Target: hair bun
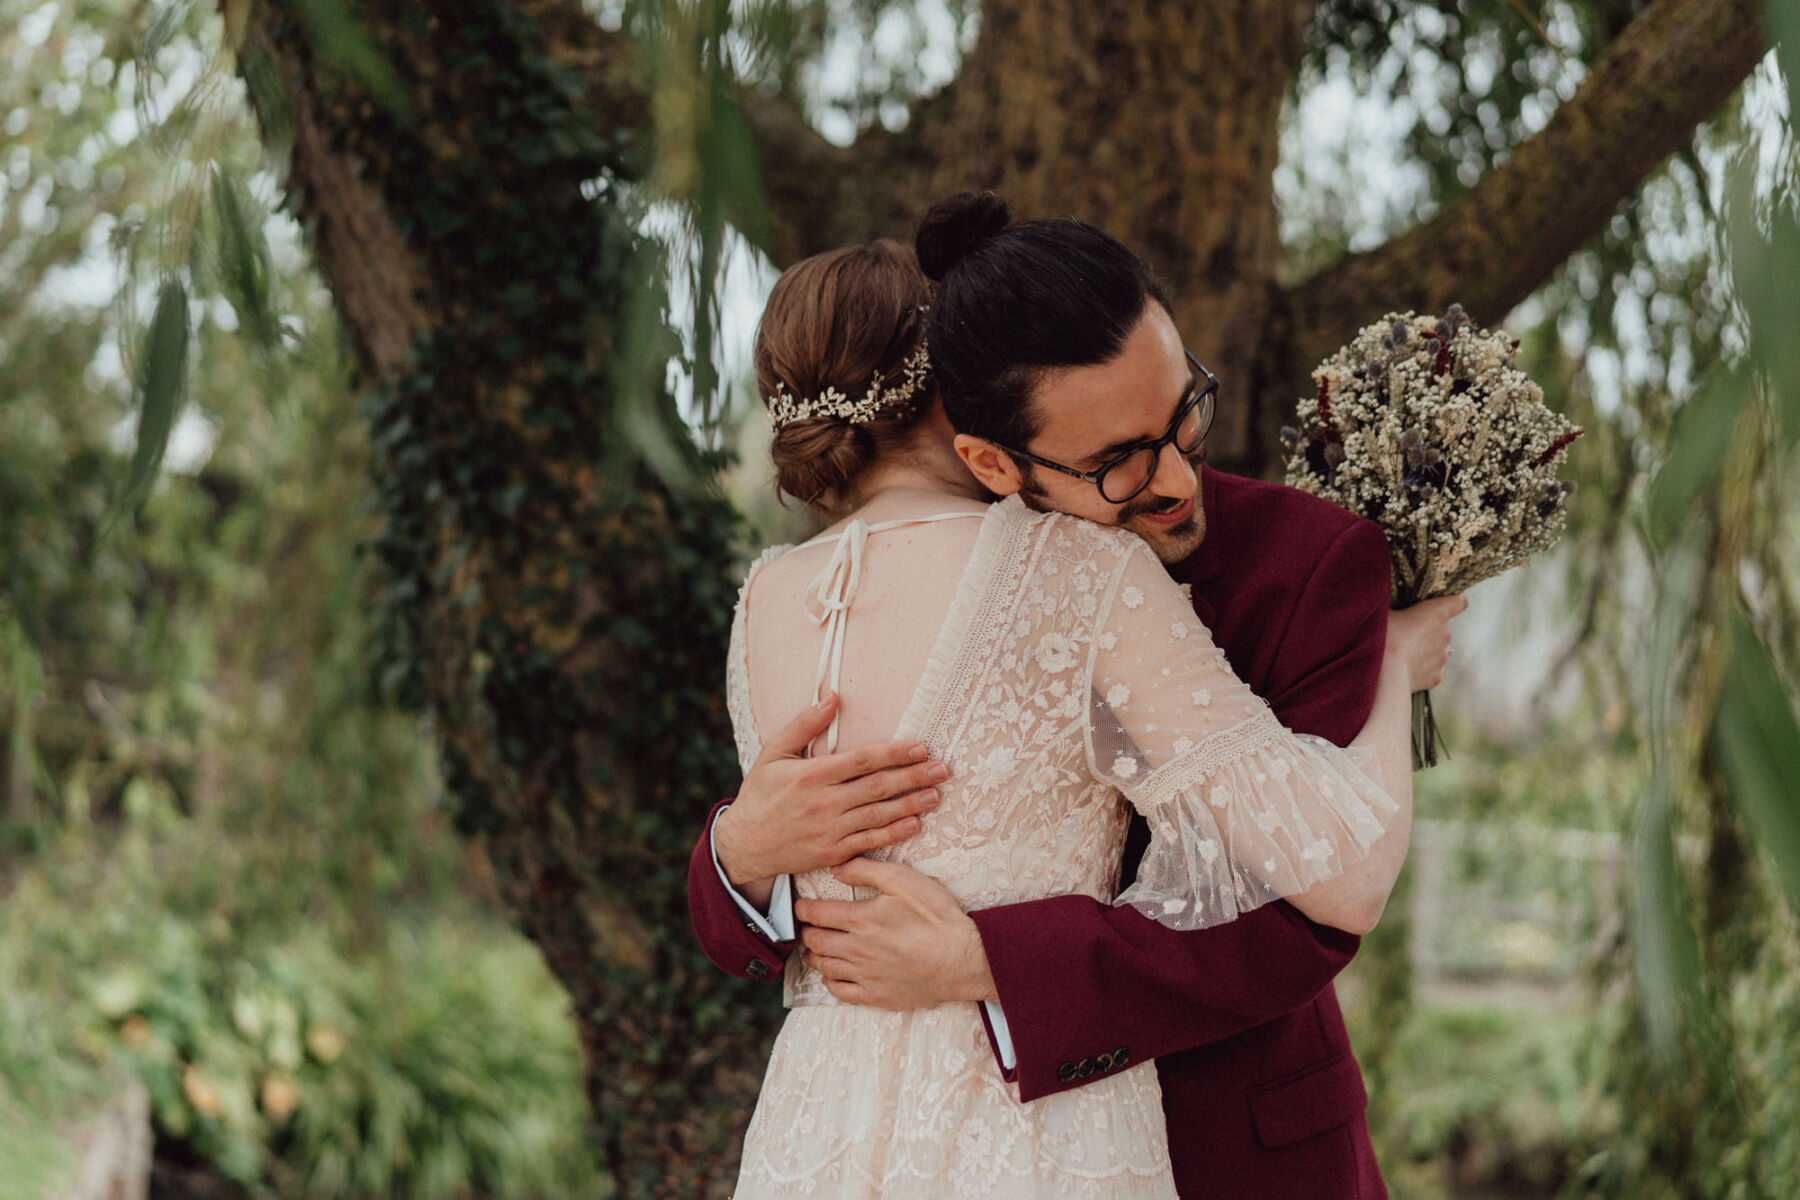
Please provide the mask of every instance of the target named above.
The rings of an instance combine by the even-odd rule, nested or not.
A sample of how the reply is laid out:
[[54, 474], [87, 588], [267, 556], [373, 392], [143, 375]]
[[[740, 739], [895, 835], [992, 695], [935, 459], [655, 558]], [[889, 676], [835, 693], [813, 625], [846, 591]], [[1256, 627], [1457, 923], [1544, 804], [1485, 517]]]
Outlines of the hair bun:
[[915, 249], [922, 272], [933, 281], [941, 281], [955, 264], [977, 246], [1002, 232], [1011, 223], [1007, 202], [993, 191], [978, 192], [964, 192], [942, 199], [932, 206], [921, 222], [915, 236]]

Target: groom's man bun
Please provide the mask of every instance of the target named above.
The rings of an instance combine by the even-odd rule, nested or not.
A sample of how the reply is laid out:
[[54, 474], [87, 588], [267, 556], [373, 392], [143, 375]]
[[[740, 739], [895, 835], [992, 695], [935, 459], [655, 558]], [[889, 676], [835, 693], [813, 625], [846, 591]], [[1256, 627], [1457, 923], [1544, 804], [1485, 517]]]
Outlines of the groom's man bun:
[[938, 201], [924, 217], [914, 237], [918, 260], [926, 276], [940, 282], [930, 312], [927, 336], [937, 383], [949, 421], [957, 431], [1009, 446], [1024, 447], [1039, 431], [1029, 402], [1032, 385], [1048, 370], [1103, 364], [1115, 359], [1151, 301], [1171, 310], [1166, 293], [1147, 264], [1126, 246], [1087, 223], [1068, 218], [1011, 222], [1007, 203], [993, 192], [957, 194]]
[[950, 269], [975, 247], [1002, 232], [1010, 224], [1010, 210], [1005, 200], [993, 192], [972, 193], [965, 192], [941, 200], [926, 214], [915, 235], [915, 248], [921, 269], [932, 281], [942, 281]]

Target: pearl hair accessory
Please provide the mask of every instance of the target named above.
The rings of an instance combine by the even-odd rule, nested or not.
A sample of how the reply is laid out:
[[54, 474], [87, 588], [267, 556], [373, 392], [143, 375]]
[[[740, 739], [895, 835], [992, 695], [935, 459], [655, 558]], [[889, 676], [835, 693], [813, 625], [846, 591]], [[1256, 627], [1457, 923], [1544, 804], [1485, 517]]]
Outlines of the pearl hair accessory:
[[796, 398], [778, 381], [774, 394], [767, 399], [769, 414], [773, 425], [778, 428], [794, 422], [829, 416], [839, 417], [853, 424], [868, 423], [884, 411], [898, 409], [909, 404], [929, 374], [930, 364], [926, 345], [922, 341], [917, 349], [901, 364], [899, 385], [884, 389], [882, 375], [876, 372], [865, 395], [854, 401], [837, 389], [829, 387], [816, 398]]

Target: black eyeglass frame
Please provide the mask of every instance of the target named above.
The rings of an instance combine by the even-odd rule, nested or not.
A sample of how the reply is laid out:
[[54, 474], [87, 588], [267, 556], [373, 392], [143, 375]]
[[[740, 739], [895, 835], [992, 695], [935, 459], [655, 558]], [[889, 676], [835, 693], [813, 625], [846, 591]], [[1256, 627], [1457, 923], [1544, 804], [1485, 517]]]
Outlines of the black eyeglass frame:
[[[1204, 381], [1178, 408], [1166, 432], [1158, 438], [1130, 447], [1092, 471], [1083, 471], [1021, 450], [995, 443], [1000, 450], [1039, 466], [1049, 468], [1094, 485], [1106, 502], [1116, 504], [1127, 503], [1145, 490], [1156, 475], [1156, 462], [1165, 446], [1175, 444], [1179, 454], [1192, 454], [1203, 445], [1216, 411], [1216, 396], [1220, 381], [1184, 346], [1184, 354], [1189, 364], [1204, 377]], [[1103, 483], [1107, 474], [1147, 448], [1153, 451], [1152, 467], [1142, 483], [1123, 498], [1115, 500], [1105, 492]], [[1191, 447], [1182, 447], [1176, 440], [1181, 424], [1193, 408], [1203, 402], [1207, 405], [1201, 422], [1199, 435]]]

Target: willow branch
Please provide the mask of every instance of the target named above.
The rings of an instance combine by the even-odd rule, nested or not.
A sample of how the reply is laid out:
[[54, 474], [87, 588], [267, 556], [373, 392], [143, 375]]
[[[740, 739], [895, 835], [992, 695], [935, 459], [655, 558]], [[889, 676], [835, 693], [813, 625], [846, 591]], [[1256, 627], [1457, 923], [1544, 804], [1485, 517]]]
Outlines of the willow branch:
[[1756, 0], [1655, 0], [1603, 52], [1578, 90], [1547, 124], [1469, 192], [1419, 225], [1371, 251], [1347, 257], [1291, 291], [1298, 360], [1310, 364], [1325, 356], [1386, 308], [1440, 311], [1454, 300], [1482, 321], [1496, 321], [1550, 278], [1561, 264], [1591, 238], [1662, 162], [1689, 142], [1696, 125], [1714, 114], [1761, 59], [1765, 47]]

